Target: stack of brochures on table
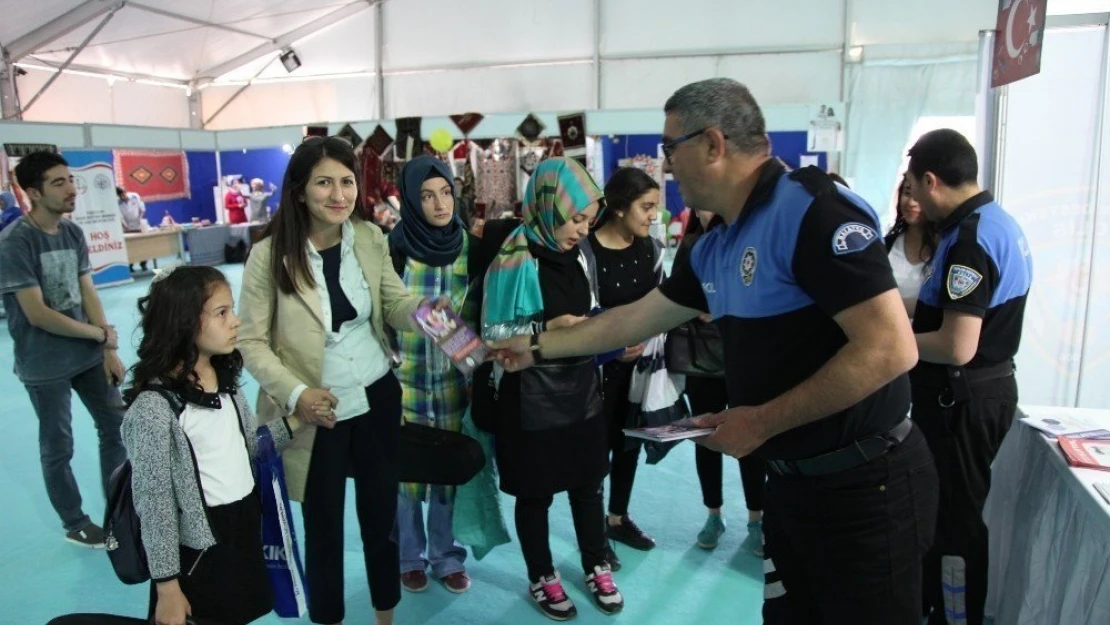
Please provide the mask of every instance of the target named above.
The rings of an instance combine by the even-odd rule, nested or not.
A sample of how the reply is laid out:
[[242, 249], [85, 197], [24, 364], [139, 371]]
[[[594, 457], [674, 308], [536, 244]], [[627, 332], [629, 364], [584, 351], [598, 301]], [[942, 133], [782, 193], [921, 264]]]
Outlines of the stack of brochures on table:
[[715, 428], [700, 428], [680, 421], [670, 424], [661, 426], [630, 429], [624, 429], [624, 435], [656, 442], [670, 442], [693, 438], [698, 438], [714, 434]]
[[1110, 423], [1100, 420], [1087, 418], [1070, 414], [1054, 414], [1050, 416], [1027, 416], [1019, 420], [1030, 426], [1052, 437], [1067, 437], [1089, 439], [1110, 439]]
[[1110, 440], [1067, 437], [1057, 437], [1060, 448], [1068, 462], [1071, 466], [1104, 470], [1110, 470]]

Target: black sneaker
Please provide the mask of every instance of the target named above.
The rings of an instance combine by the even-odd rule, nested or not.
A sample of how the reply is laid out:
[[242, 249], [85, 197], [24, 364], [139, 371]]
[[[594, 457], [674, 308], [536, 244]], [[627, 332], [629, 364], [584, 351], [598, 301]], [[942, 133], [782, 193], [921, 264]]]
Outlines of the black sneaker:
[[605, 550], [605, 560], [608, 564], [612, 572], [618, 572], [621, 568], [621, 562], [614, 549], [611, 543], [607, 541], [607, 544]]
[[626, 515], [621, 518], [621, 523], [615, 526], [607, 523], [607, 530], [609, 538], [616, 541], [638, 550], [647, 551], [653, 549], [656, 545], [655, 541], [641, 530], [638, 527], [630, 518]]
[[595, 567], [593, 571], [587, 574], [585, 580], [588, 589], [591, 593], [599, 609], [606, 614], [613, 614], [622, 610], [624, 606], [623, 597], [617, 588], [612, 578], [612, 573], [607, 565], [600, 565]]
[[65, 538], [68, 542], [81, 546], [90, 548], [99, 549], [105, 548], [105, 535], [102, 529], [96, 525], [91, 523], [83, 529], [66, 533]]
[[557, 621], [565, 621], [574, 618], [577, 614], [576, 608], [563, 587], [559, 574], [557, 570], [553, 575], [542, 577], [536, 582], [529, 585], [529, 594], [545, 616]]

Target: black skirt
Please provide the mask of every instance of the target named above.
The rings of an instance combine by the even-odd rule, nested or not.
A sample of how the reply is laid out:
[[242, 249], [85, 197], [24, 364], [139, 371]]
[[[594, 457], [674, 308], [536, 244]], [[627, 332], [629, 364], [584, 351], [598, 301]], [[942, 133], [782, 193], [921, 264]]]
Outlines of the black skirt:
[[[180, 545], [180, 561], [181, 573], [178, 581], [195, 617], [226, 625], [247, 625], [273, 610], [273, 594], [262, 551], [260, 497], [257, 488], [250, 495], [236, 502], [207, 508], [207, 516], [217, 544], [203, 551]], [[157, 585], [152, 583], [148, 618], [153, 618], [157, 604]]]

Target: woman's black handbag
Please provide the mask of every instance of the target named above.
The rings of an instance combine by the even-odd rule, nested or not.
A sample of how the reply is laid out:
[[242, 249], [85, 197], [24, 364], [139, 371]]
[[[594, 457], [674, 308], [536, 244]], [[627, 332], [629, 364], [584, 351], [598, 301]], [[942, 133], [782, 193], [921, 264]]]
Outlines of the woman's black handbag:
[[466, 484], [484, 467], [486, 459], [479, 442], [463, 434], [419, 424], [406, 422], [400, 428], [399, 462], [399, 477], [401, 482], [451, 486]]
[[671, 373], [697, 377], [724, 378], [724, 347], [722, 335], [716, 324], [692, 320], [668, 332], [665, 345], [665, 355], [667, 370]]

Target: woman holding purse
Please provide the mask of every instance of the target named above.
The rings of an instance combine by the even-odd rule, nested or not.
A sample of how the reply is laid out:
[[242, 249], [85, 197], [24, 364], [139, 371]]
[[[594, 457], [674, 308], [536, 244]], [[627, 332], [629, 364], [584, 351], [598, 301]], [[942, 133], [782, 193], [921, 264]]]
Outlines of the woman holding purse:
[[349, 142], [332, 136], [306, 139], [293, 153], [283, 181], [281, 201], [263, 240], [254, 246], [246, 264], [241, 295], [240, 349], [247, 369], [260, 384], [259, 413], [265, 422], [293, 413], [309, 426], [282, 455], [290, 497], [303, 503], [310, 618], [314, 623], [335, 624], [344, 621], [343, 517], [348, 472], [353, 472], [358, 516], [371, 598], [379, 625], [390, 625], [400, 593], [398, 546], [390, 537], [395, 523], [398, 482], [398, 441], [401, 424], [401, 387], [392, 370], [393, 360], [384, 325], [400, 331], [414, 330], [413, 313], [423, 300], [408, 293], [392, 266], [386, 239], [379, 228], [352, 216], [358, 197], [356, 158]]
[[[447, 297], [469, 327], [476, 327], [480, 305], [479, 274], [472, 280], [473, 253], [478, 249], [478, 239], [468, 233], [456, 210], [454, 179], [446, 164], [432, 156], [421, 155], [406, 163], [400, 173], [401, 220], [388, 237], [393, 267], [411, 293], [433, 299]], [[423, 592], [428, 586], [427, 568], [451, 593], [466, 593], [471, 583], [465, 569], [466, 550], [454, 540], [453, 521], [455, 487], [403, 482], [398, 497], [397, 527], [400, 550], [400, 577], [405, 591]], [[405, 421], [459, 433], [469, 401], [469, 377], [456, 368], [448, 357], [424, 333], [407, 333], [396, 336], [402, 364], [395, 370], [402, 385], [402, 410]], [[427, 525], [424, 516], [424, 503], [427, 502]]]
[[[555, 494], [566, 492], [570, 501], [586, 585], [599, 609], [608, 614], [622, 610], [624, 603], [605, 558], [604, 508], [600, 489], [609, 465], [598, 370], [592, 357], [542, 361], [539, 366], [519, 373], [506, 373], [496, 363], [488, 381], [476, 374], [475, 388], [496, 388], [496, 452], [502, 491], [516, 497], [515, 523], [528, 572], [528, 593], [543, 613], [554, 620], [572, 619], [578, 612], [565, 591], [560, 573], [555, 569], [549, 543], [548, 513]], [[529, 181], [524, 200], [524, 221], [503, 239], [485, 279], [482, 330], [483, 338], [489, 341], [565, 327], [581, 322], [598, 302], [578, 243], [589, 235], [589, 227], [601, 209], [603, 194], [583, 167], [574, 160], [558, 157], [541, 161]], [[500, 228], [494, 221], [486, 229], [487, 238]]]

